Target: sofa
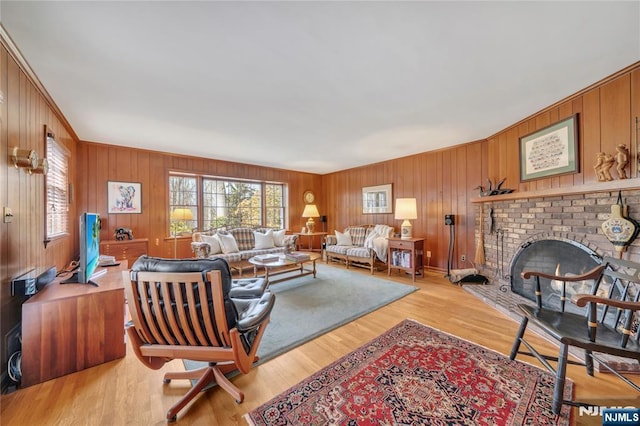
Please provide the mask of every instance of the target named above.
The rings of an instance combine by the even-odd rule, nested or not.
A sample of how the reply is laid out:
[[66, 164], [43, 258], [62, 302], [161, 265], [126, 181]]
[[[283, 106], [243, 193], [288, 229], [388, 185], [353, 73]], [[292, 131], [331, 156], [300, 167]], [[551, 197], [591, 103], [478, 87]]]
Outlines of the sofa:
[[222, 228], [193, 233], [191, 246], [196, 258], [207, 258], [211, 259], [220, 258], [225, 259], [231, 268], [237, 271], [241, 275], [245, 268], [254, 267], [247, 260], [252, 257], [257, 255], [277, 253], [284, 253], [295, 250], [297, 235], [286, 235], [286, 229], [276, 230], [269, 228], [235, 227], [237, 228]]
[[374, 274], [376, 262], [386, 263], [387, 259], [388, 238], [394, 235], [394, 228], [387, 225], [378, 224], [376, 225], [363, 225], [349, 226], [342, 232], [336, 230], [334, 235], [327, 235], [325, 239], [325, 249], [326, 263], [333, 261], [337, 261], [345, 263], [346, 267], [354, 266], [365, 267], [369, 269]]

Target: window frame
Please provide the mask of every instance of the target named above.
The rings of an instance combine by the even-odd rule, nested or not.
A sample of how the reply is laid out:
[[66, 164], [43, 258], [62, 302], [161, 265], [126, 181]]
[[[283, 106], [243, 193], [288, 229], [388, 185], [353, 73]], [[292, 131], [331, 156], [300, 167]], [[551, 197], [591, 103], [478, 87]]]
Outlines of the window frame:
[[[269, 181], [220, 176], [180, 171], [171, 169], [168, 173], [167, 182], [168, 187], [167, 194], [167, 204], [169, 221], [167, 225], [168, 234], [171, 238], [175, 237], [172, 227], [171, 213], [176, 208], [195, 208], [192, 230], [206, 230], [210, 228], [205, 225], [204, 184], [205, 180], [227, 182], [235, 184], [243, 183], [260, 185], [260, 224], [241, 224], [237, 226], [256, 227], [267, 227], [268, 211], [269, 209], [273, 210], [275, 207], [269, 204], [266, 194], [266, 190], [269, 185], [281, 186], [281, 202], [282, 228], [287, 230], [289, 222], [288, 211], [289, 207], [288, 190], [288, 183], [284, 182]], [[177, 177], [192, 178], [196, 179], [196, 206], [190, 205], [172, 204], [171, 188], [170, 181], [172, 177]], [[181, 232], [176, 235], [180, 236]]]
[[[70, 152], [65, 146], [56, 141], [55, 134], [45, 125], [45, 149], [48, 166], [48, 170], [45, 176], [44, 193], [44, 243], [45, 247], [53, 240], [65, 237], [70, 235], [69, 212], [69, 174]], [[54, 201], [56, 207], [61, 211], [60, 218], [51, 222], [52, 216], [50, 210], [51, 198], [51, 191], [52, 187], [58, 188], [57, 189]]]

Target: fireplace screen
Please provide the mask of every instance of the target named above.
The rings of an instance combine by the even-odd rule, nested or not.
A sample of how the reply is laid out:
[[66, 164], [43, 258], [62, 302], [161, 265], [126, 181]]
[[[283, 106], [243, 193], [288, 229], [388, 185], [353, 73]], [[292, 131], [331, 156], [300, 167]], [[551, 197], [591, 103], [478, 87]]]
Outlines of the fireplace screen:
[[[602, 260], [595, 252], [580, 243], [549, 239], [537, 241], [523, 245], [521, 249], [514, 258], [511, 268], [511, 287], [512, 291], [535, 302], [535, 278], [524, 280], [520, 274], [524, 271], [537, 271], [560, 276], [580, 275], [601, 264]], [[542, 302], [544, 307], [551, 308], [558, 308], [560, 299], [562, 282], [558, 282], [540, 277], [541, 290], [543, 298]], [[567, 299], [577, 293], [590, 293], [593, 285], [593, 279], [583, 282], [567, 283]]]

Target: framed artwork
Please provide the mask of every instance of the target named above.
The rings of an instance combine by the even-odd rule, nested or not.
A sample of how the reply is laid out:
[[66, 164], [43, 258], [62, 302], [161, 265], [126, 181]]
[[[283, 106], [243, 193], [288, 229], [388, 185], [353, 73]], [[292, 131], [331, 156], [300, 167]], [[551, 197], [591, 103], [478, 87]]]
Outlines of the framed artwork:
[[578, 149], [577, 114], [535, 132], [520, 138], [520, 178], [521, 182], [557, 175], [575, 173], [579, 172]]
[[392, 213], [392, 184], [386, 184], [377, 186], [363, 187], [362, 190], [363, 214], [388, 213]]
[[108, 181], [108, 213], [112, 214], [129, 213], [141, 213], [141, 184], [133, 182], [122, 182]]

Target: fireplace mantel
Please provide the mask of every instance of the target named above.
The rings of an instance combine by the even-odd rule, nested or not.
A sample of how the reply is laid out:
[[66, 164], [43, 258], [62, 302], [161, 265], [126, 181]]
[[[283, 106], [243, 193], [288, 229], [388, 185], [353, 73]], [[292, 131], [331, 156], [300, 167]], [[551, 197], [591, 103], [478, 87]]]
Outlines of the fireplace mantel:
[[525, 199], [564, 195], [591, 193], [617, 191], [617, 190], [640, 189], [640, 178], [632, 178], [634, 179], [616, 180], [605, 182], [601, 182], [577, 186], [567, 187], [548, 188], [543, 190], [514, 192], [506, 194], [491, 196], [470, 198], [472, 203], [483, 203], [499, 201], [504, 201], [518, 199]]

